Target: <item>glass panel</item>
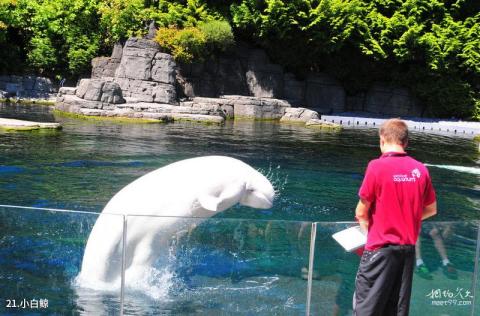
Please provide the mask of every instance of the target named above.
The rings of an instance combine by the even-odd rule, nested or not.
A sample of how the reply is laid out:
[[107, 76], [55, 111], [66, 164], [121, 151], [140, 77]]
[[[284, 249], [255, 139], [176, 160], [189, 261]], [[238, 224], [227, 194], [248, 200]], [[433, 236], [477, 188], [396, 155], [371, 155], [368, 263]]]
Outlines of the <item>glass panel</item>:
[[306, 281], [310, 240], [311, 223], [301, 222], [266, 221], [215, 219], [197, 219], [127, 216], [127, 250], [125, 310], [126, 314], [196, 313], [208, 315], [240, 313], [265, 315], [272, 314], [296, 315], [305, 313], [307, 285]]
[[[410, 315], [443, 315], [456, 316], [471, 315], [473, 300], [472, 294], [477, 233], [477, 223], [470, 223], [432, 222], [428, 221], [423, 224], [420, 239], [419, 255], [425, 263], [423, 270], [416, 269], [414, 276], [410, 310]], [[359, 258], [356, 254], [346, 252], [330, 237], [333, 233], [354, 225], [354, 223], [317, 223], [317, 229], [314, 268], [314, 278], [312, 290], [312, 315], [352, 315], [352, 300], [355, 284], [355, 276], [358, 268]], [[449, 259], [450, 265], [444, 266], [442, 259]]]
[[[421, 250], [421, 256], [428, 271], [424, 269], [426, 273], [422, 273], [417, 269], [414, 275], [413, 290], [410, 310], [413, 315], [423, 315], [427, 314], [434, 315], [441, 314], [454, 316], [471, 315], [473, 299], [472, 292], [477, 233], [477, 225], [471, 223], [425, 222], [422, 226], [422, 232], [420, 238], [422, 246], [416, 248]], [[445, 266], [442, 261], [447, 258], [451, 264]]]
[[[0, 207], [0, 314], [22, 313], [29, 314], [88, 314], [95, 315], [119, 313], [120, 309], [120, 287], [111, 286], [108, 292], [100, 289], [85, 288], [84, 282], [79, 282], [77, 278], [82, 266], [82, 260], [88, 238], [97, 218], [108, 221], [111, 229], [123, 229], [123, 216], [103, 215], [99, 216], [94, 213], [84, 213], [49, 211], [38, 209], [14, 208]], [[112, 266], [118, 266], [122, 261], [111, 261]], [[98, 257], [96, 250], [92, 249], [94, 256]], [[90, 282], [95, 287], [100, 286], [95, 282]], [[119, 244], [117, 248], [121, 251], [123, 245]], [[102, 263], [96, 261], [97, 267]], [[84, 279], [90, 279], [87, 274]]]
[[312, 289], [312, 300], [311, 315], [352, 315], [352, 300], [355, 283], [355, 275], [358, 267], [359, 257], [355, 254], [345, 252], [341, 246], [332, 238], [332, 234], [352, 226], [352, 223], [323, 223], [317, 223]]
[[472, 309], [472, 311], [471, 315], [478, 315], [480, 312], [480, 221], [477, 221], [478, 229], [479, 231], [477, 237], [477, 245], [476, 262], [477, 268], [476, 273], [476, 286], [475, 295], [474, 302], [475, 300], [475, 305]]

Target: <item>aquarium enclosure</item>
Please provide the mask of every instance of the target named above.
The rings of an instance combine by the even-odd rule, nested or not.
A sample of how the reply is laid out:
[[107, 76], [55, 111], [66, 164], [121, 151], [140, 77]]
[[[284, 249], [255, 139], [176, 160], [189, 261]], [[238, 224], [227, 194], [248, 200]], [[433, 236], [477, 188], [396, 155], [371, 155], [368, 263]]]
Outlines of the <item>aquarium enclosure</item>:
[[[347, 253], [330, 237], [333, 233], [351, 226], [354, 222], [322, 222], [246, 219], [149, 217], [152, 224], [175, 220], [178, 230], [171, 238], [162, 260], [140, 278], [134, 280], [122, 278], [120, 282], [105, 288], [98, 284], [88, 287], [78, 284], [76, 278], [80, 270], [85, 246], [91, 230], [99, 216], [107, 216], [111, 224], [122, 229], [125, 243], [128, 235], [128, 225], [136, 216], [111, 215], [76, 211], [23, 207], [1, 206], [0, 211], [0, 275], [2, 282], [0, 293], [2, 300], [1, 313], [40, 312], [51, 314], [119, 315], [158, 314], [193, 314], [332, 315], [350, 315], [355, 276], [359, 258], [356, 254]], [[479, 221], [443, 222], [429, 221], [423, 223], [421, 251], [431, 272], [428, 277], [415, 274], [411, 304], [411, 315], [437, 314], [465, 316], [478, 315], [480, 302], [474, 298], [480, 292], [479, 267]], [[446, 250], [455, 261], [457, 270], [455, 275], [445, 274], [439, 262], [435, 242], [428, 233], [435, 229], [449, 232], [444, 240]], [[127, 257], [111, 263], [123, 271]], [[121, 253], [129, 244], [122, 243], [119, 247]]]

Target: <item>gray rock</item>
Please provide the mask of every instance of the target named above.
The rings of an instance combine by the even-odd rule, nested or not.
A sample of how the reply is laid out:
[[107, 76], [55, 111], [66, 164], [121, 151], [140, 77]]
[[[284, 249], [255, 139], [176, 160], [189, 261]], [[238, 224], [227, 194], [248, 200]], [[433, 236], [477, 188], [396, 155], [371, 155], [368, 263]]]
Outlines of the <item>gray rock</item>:
[[175, 84], [176, 70], [176, 64], [173, 59], [171, 55], [163, 53], [157, 53], [152, 61], [151, 66], [151, 79], [158, 82], [165, 83], [173, 85]]
[[366, 97], [366, 104], [364, 110], [368, 112], [390, 116], [421, 116], [422, 112], [422, 108], [417, 100], [406, 88], [391, 86], [379, 83], [375, 83], [369, 90]]
[[102, 88], [105, 82], [103, 80], [99, 79], [82, 79], [78, 87], [76, 92], [76, 96], [83, 99], [93, 101], [100, 101], [102, 93]]
[[105, 106], [102, 102], [98, 101], [92, 101], [83, 99], [78, 97], [74, 95], [64, 95], [57, 98], [56, 108], [62, 111], [78, 113], [79, 109], [83, 108], [90, 109], [101, 109]]
[[303, 123], [305, 123], [310, 120], [314, 119], [318, 119], [320, 118], [317, 112], [304, 108], [287, 108], [286, 107], [284, 116], [279, 120], [282, 122]]
[[283, 93], [283, 70], [280, 66], [276, 65], [252, 65], [250, 69], [246, 73], [246, 78], [247, 84], [249, 91], [252, 95], [256, 97], [275, 98], [282, 97]]
[[32, 76], [26, 76], [24, 77], [23, 78], [23, 83], [22, 81], [23, 87], [23, 89], [28, 90], [34, 90], [35, 88], [36, 77]]
[[75, 95], [77, 89], [75, 88], [77, 87], [61, 87], [58, 92], [58, 96], [67, 95]]
[[37, 77], [35, 81], [35, 83], [33, 89], [40, 93], [42, 92], [47, 93], [53, 92], [52, 83], [50, 79], [49, 78], [41, 77]]
[[343, 127], [339, 124], [323, 121], [319, 119], [311, 119], [306, 122], [305, 126], [311, 128], [312, 128], [329, 131], [341, 131]]
[[305, 98], [305, 82], [296, 79], [295, 75], [291, 74], [292, 73], [288, 73], [284, 75], [284, 90], [283, 97], [288, 100], [292, 103], [296, 104], [300, 104], [304, 102]]
[[112, 82], [105, 82], [103, 86], [102, 87], [102, 92], [100, 100], [101, 102], [113, 104], [125, 103], [125, 101], [123, 98], [122, 91], [118, 83]]
[[122, 59], [126, 56], [134, 56], [153, 59], [156, 53], [160, 51], [160, 46], [155, 42], [151, 40], [133, 37], [132, 37], [127, 40], [123, 48]]
[[176, 104], [176, 91], [174, 85], [165, 84], [152, 81], [136, 80], [121, 78], [117, 78], [115, 81], [119, 84], [123, 92], [125, 97], [133, 98], [140, 102], [150, 102], [163, 103]]
[[124, 103], [125, 101], [123, 98], [122, 91], [118, 83], [114, 82], [107, 81], [100, 79], [82, 79], [80, 83], [75, 92], [76, 97], [90, 101], [99, 101], [105, 103], [110, 103], [114, 104], [119, 103]]
[[146, 39], [150, 39], [150, 40], [155, 38], [157, 31], [156, 24], [155, 26], [155, 21], [151, 21], [149, 25], [149, 27], [147, 35], [145, 37]]
[[[286, 108], [290, 107], [289, 103], [283, 100], [262, 98], [244, 97], [238, 97], [237, 95], [237, 99], [233, 99], [234, 115], [234, 119], [244, 119], [273, 120], [280, 119], [285, 113]], [[233, 96], [224, 97], [232, 99]]]
[[345, 111], [346, 96], [344, 88], [332, 77], [325, 74], [313, 74], [308, 77], [306, 81], [306, 87], [305, 100], [308, 107], [316, 110], [322, 113], [341, 112]]
[[115, 43], [112, 51], [111, 58], [112, 60], [116, 60], [120, 61], [122, 57], [123, 53], [123, 47], [121, 43], [117, 42], [118, 43]]
[[143, 57], [137, 56], [130, 56], [124, 54], [120, 64], [116, 71], [115, 76], [119, 78], [124, 78], [144, 80], [151, 80], [152, 58]]
[[117, 69], [120, 64], [120, 60], [113, 59], [109, 57], [95, 57], [97, 58], [93, 58], [91, 63], [92, 67], [92, 72], [91, 77], [94, 78], [99, 78], [114, 77]]

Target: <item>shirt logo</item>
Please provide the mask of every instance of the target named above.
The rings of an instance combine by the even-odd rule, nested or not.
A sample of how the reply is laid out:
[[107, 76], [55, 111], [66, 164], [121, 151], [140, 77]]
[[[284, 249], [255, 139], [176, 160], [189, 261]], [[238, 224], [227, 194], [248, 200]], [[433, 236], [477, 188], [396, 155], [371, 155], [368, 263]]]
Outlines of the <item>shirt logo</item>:
[[419, 168], [414, 168], [416, 169], [412, 170], [411, 175], [412, 173], [412, 177], [420, 178], [421, 174], [419, 170], [417, 169]]
[[406, 174], [401, 174], [393, 175], [393, 181], [396, 182], [416, 182], [416, 179], [419, 179], [421, 175], [420, 171], [416, 168], [411, 171], [411, 176], [410, 176]]

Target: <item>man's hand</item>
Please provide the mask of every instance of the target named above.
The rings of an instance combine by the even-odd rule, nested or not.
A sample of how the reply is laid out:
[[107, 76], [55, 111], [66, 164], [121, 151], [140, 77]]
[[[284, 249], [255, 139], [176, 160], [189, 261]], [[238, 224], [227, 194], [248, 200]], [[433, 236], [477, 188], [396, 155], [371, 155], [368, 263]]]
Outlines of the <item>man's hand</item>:
[[371, 204], [370, 202], [364, 199], [360, 199], [357, 205], [355, 213], [355, 216], [359, 222], [361, 228], [364, 233], [368, 233], [369, 218], [368, 214]]
[[424, 207], [424, 209], [422, 213], [422, 220], [426, 219], [437, 214], [437, 205], [436, 201], [431, 204]]

